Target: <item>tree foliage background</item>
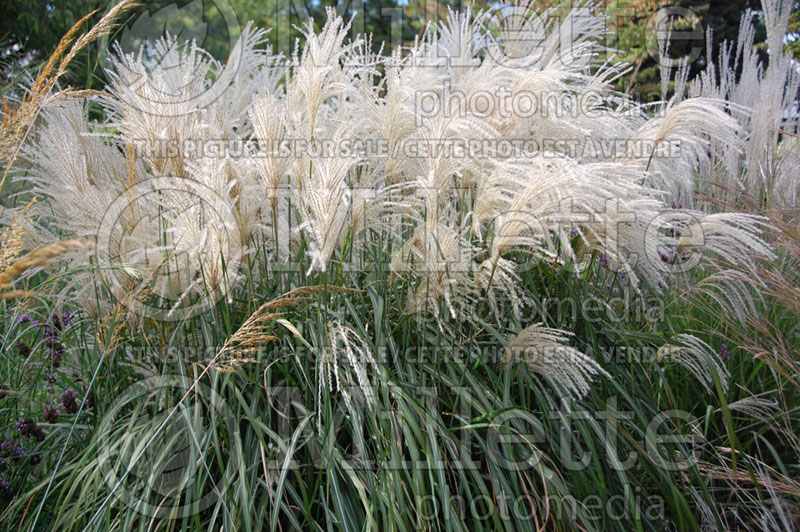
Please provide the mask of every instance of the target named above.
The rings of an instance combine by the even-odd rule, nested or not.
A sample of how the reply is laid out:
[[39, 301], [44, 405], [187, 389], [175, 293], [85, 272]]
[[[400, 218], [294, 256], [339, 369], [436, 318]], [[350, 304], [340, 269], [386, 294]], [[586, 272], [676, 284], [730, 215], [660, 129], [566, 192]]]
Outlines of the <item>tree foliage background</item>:
[[[597, 4], [609, 17], [608, 46], [620, 51], [616, 57], [629, 63], [632, 69], [618, 83], [618, 88], [645, 102], [660, 97], [656, 12], [661, 8], [668, 8], [671, 14], [662, 28], [673, 32], [684, 32], [684, 38], [672, 43], [669, 53], [673, 57], [688, 57], [694, 48], [691, 75], [705, 67], [707, 54], [706, 29], [713, 28], [712, 56], [716, 57], [723, 41], [735, 41], [741, 17], [748, 9], [753, 9], [758, 19], [759, 0], [704, 1], [700, 0], [606, 0]], [[318, 21], [324, 20], [325, 2], [298, 0], [157, 0], [144, 2], [111, 37], [111, 41], [125, 39], [126, 30], [151, 37], [160, 36], [164, 30], [195, 38], [218, 58], [227, 56], [230, 44], [236, 36], [229, 35], [229, 18], [235, 16], [240, 27], [249, 20], [262, 27], [272, 28], [270, 38], [274, 45], [292, 43], [299, 34], [296, 27], [312, 16]], [[4, 87], [7, 91], [57, 46], [62, 35], [85, 14], [97, 11], [86, 23], [87, 29], [114, 4], [114, 0], [22, 0], [0, 4], [0, 71], [5, 79]], [[468, 2], [431, 0], [347, 0], [336, 4], [337, 11], [344, 15], [355, 15], [354, 28], [373, 34], [373, 48], [411, 42], [424, 31], [422, 20], [444, 18], [448, 7], [459, 9]], [[100, 48], [108, 43], [100, 42], [89, 48], [75, 63], [67, 82], [78, 88], [100, 88], [105, 82]], [[542, 8], [553, 8], [554, 14], [565, 13], [571, 3], [560, 0], [538, 0]], [[786, 44], [795, 54], [800, 53], [800, 41], [790, 34]], [[800, 31], [800, 11], [794, 11], [790, 28]], [[757, 46], [762, 46], [766, 34], [761, 26], [756, 38]], [[479, 0], [473, 4], [478, 8], [491, 8], [491, 2]]]

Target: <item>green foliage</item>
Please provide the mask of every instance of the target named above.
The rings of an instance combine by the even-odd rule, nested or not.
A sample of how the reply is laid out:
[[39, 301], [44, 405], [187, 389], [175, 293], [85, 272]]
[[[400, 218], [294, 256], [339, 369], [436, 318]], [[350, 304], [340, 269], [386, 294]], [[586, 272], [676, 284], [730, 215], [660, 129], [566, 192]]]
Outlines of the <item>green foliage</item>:
[[[720, 3], [697, 0], [666, 2], [662, 0], [616, 0], [602, 5], [609, 18], [608, 45], [622, 52], [615, 59], [631, 64], [632, 70], [618, 81], [617, 88], [627, 92], [640, 101], [656, 101], [661, 95], [656, 36], [656, 11], [667, 5], [677, 16], [670, 16], [665, 29], [694, 35], [686, 41], [672, 43], [669, 55], [674, 59], [692, 57], [691, 77], [705, 68], [709, 54], [715, 58], [723, 41], [736, 42], [740, 18], [746, 9], [760, 10], [759, 0], [736, 0]], [[287, 54], [291, 53], [294, 41], [301, 35], [295, 28], [310, 17], [318, 21], [324, 19], [324, 4], [317, 2], [266, 2], [255, 0], [233, 0], [218, 3], [231, 11], [222, 14], [214, 2], [159, 0], [145, 3], [128, 16], [130, 22], [141, 18], [143, 14], [156, 14], [164, 8], [184, 10], [188, 28], [197, 27], [197, 20], [203, 20], [202, 46], [218, 58], [227, 57], [235, 35], [231, 36], [225, 17], [235, 16], [239, 27], [252, 20], [259, 27], [274, 28], [269, 37], [272, 44]], [[35, 64], [54, 49], [62, 35], [85, 13], [98, 9], [97, 19], [113, 3], [94, 0], [67, 0], [56, 4], [43, 0], [31, 0], [22, 2], [6, 2], [0, 9], [0, 37], [5, 37], [6, 61], [16, 61], [31, 53]], [[448, 6], [460, 8], [465, 2], [412, 0], [400, 3], [390, 0], [348, 1], [335, 6], [342, 15], [356, 15], [354, 30], [373, 34], [373, 47], [408, 44], [423, 31], [425, 19], [444, 20]], [[94, 45], [76, 61], [68, 81], [77, 88], [99, 88], [106, 80], [99, 59], [100, 50]], [[705, 30], [713, 29], [713, 51], [706, 50]], [[762, 23], [756, 36], [756, 43], [762, 46], [766, 35]], [[558, 6], [560, 1], [542, 0], [536, 3], [541, 7]], [[796, 56], [800, 44], [794, 39], [786, 44]], [[791, 30], [796, 31], [800, 25], [796, 11], [792, 16]], [[161, 32], [164, 28], [156, 16], [151, 31]], [[492, 9], [490, 2], [477, 2], [475, 7]], [[173, 23], [181, 18], [170, 16]]]
[[[53, 313], [68, 310], [54, 303], [70, 275], [49, 280], [40, 297], [21, 303], [1, 299], [0, 433], [22, 440], [32, 453], [19, 461], [2, 449], [5, 506], [0, 513], [1, 530], [504, 530], [728, 530], [791, 525], [781, 508], [800, 504], [799, 464], [800, 392], [795, 354], [800, 350], [797, 302], [779, 282], [798, 283], [797, 227], [786, 232], [777, 261], [763, 267], [765, 283], [750, 322], [740, 323], [723, 314], [711, 296], [677, 286], [660, 293], [645, 286], [640, 295], [601, 257], [594, 254], [585, 269], [535, 260], [521, 269], [521, 284], [535, 304], [516, 315], [508, 301], [478, 302], [475, 319], [443, 325], [409, 308], [413, 281], [397, 277], [387, 268], [393, 251], [377, 232], [366, 239], [365, 264], [344, 264], [353, 243], [348, 239], [323, 272], [314, 273], [304, 237], [295, 243], [296, 268], [271, 272], [269, 243], [256, 237], [243, 261], [244, 281], [205, 312], [162, 323], [114, 309], [101, 321], [84, 314], [57, 335], [21, 317], [24, 312], [54, 326]], [[506, 360], [507, 333], [537, 322], [574, 332], [571, 345], [592, 356], [609, 375], [597, 378], [585, 398], [561, 398], [523, 361]], [[367, 371], [372, 397], [343, 350], [334, 378], [323, 370], [331, 356], [331, 323], [347, 324], [379, 362]], [[722, 372], [709, 365], [711, 385], [704, 388], [690, 366], [661, 357], [658, 350], [689, 330], [710, 346]], [[276, 16], [254, 1], [241, 7], [249, 18]], [[694, 287], [709, 279], [713, 271], [698, 267], [689, 274]], [[56, 399], [68, 389], [76, 390], [79, 406]], [[26, 418], [35, 419], [43, 437], [21, 425]], [[62, 401], [55, 419], [44, 407]], [[27, 280], [33, 285], [47, 278], [40, 272]], [[217, 37], [220, 29], [211, 24], [204, 31]], [[619, 38], [640, 42], [632, 30]], [[259, 327], [246, 328], [256, 315]], [[378, 26], [377, 14], [366, 22]]]
[[790, 17], [788, 30], [789, 29], [791, 33], [788, 39], [787, 48], [790, 50], [794, 57], [800, 57], [800, 39], [797, 38], [800, 34], [800, 10], [795, 9], [792, 13]]
[[[103, 340], [69, 350], [61, 372], [73, 382], [91, 385], [96, 399], [81, 417], [62, 417], [58, 423], [42, 425], [47, 433], [36, 476], [14, 487], [20, 496], [3, 512], [2, 523], [55, 526], [60, 530], [146, 530], [154, 518], [178, 530], [238, 529], [243, 530], [305, 529], [318, 524], [338, 529], [533, 530], [545, 522], [557, 530], [696, 530], [708, 519], [712, 528], [724, 529], [736, 511], [748, 523], [772, 499], [758, 475], [760, 461], [770, 464], [787, 483], [799, 456], [785, 435], [800, 428], [797, 408], [783, 409], [770, 419], [730, 409], [732, 404], [755, 395], [796, 406], [799, 393], [763, 361], [754, 360], [732, 344], [728, 364], [733, 384], [727, 392], [706, 393], [683, 368], [658, 363], [653, 350], [675, 331], [704, 329], [707, 342], [719, 347], [718, 334], [731, 336], [731, 323], [700, 303], [670, 293], [648, 317], [619, 307], [575, 316], [541, 306], [540, 314], [550, 324], [576, 330], [578, 346], [597, 358], [612, 378], [599, 380], [584, 400], [556, 405], [524, 366], [500, 362], [495, 328], [466, 326], [454, 336], [403, 312], [408, 292], [378, 269], [303, 279], [302, 269], [271, 281], [254, 278], [227, 303], [182, 323], [126, 325], [120, 343], [105, 357]], [[380, 361], [380, 371], [371, 376], [376, 390], [376, 408], [363, 408], [363, 396], [348, 406], [338, 394], [317, 396], [315, 382], [320, 347], [325, 345], [328, 319], [345, 321], [367, 340]], [[257, 307], [298, 282], [320, 287], [304, 304], [283, 308], [283, 318], [297, 326], [295, 333], [275, 322], [269, 329], [278, 339], [250, 354], [251, 361], [205, 372], [209, 357]], [[593, 284], [539, 265], [524, 276], [529, 290], [538, 297], [580, 300], [618, 290], [617, 275], [595, 265]], [[9, 357], [1, 378], [15, 389], [24, 389], [47, 362], [36, 350], [23, 365]], [[0, 398], [2, 426], [12, 426], [28, 395]], [[30, 333], [6, 306], [5, 345]], [[727, 502], [734, 490], [752, 495], [750, 508]], [[94, 337], [93, 324], [84, 318], [78, 325], [81, 339]], [[325, 292], [325, 286], [359, 287], [360, 293]], [[729, 485], [720, 474], [741, 474], [741, 480]], [[735, 449], [738, 464], [730, 464], [725, 449]], [[763, 307], [774, 309], [781, 302], [769, 298]], [[170, 485], [182, 495], [173, 498]]]

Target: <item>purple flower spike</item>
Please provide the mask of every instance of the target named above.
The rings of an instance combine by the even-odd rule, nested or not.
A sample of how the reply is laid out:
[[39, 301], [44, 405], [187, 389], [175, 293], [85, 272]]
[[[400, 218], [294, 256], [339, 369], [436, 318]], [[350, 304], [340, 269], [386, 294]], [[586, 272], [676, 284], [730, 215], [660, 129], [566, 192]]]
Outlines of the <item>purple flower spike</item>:
[[63, 357], [65, 350], [63, 346], [59, 345], [56, 349], [54, 349], [52, 353], [51, 360], [52, 365], [56, 368], [60, 367]]
[[13, 494], [10, 488], [9, 482], [5, 480], [0, 478], [0, 498], [9, 499], [13, 498]]
[[45, 433], [37, 424], [37, 422], [32, 418], [28, 417], [16, 422], [16, 428], [19, 434], [24, 437], [32, 437], [40, 441], [45, 438]]
[[73, 388], [69, 388], [63, 392], [61, 396], [61, 402], [64, 409], [67, 413], [73, 414], [77, 412], [79, 407], [77, 399], [78, 399], [78, 394]]
[[58, 422], [59, 415], [56, 407], [52, 404], [48, 404], [44, 406], [43, 415], [44, 420], [50, 423], [54, 423]]

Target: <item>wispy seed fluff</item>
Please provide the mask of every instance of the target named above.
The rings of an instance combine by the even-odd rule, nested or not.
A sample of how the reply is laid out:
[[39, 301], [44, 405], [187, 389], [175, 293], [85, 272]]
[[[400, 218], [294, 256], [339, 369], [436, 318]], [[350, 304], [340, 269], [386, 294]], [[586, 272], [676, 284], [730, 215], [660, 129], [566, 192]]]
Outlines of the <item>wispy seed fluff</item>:
[[714, 375], [718, 376], [722, 390], [727, 390], [730, 375], [726, 366], [720, 363], [719, 358], [708, 344], [693, 335], [687, 334], [678, 334], [672, 343], [663, 345], [657, 352], [656, 360], [661, 363], [672, 363], [682, 366], [692, 374], [709, 393], [713, 393]]
[[[116, 54], [103, 104], [108, 117], [99, 123], [89, 122], [86, 101], [58, 101], [43, 111], [43, 126], [26, 151], [31, 170], [19, 174], [49, 200], [40, 204], [40, 226], [54, 232], [97, 239], [106, 212], [120, 199], [158, 178], [189, 181], [208, 193], [200, 198], [225, 222], [215, 229], [199, 224], [191, 206], [172, 205], [157, 194], [142, 195], [120, 213], [121, 233], [112, 235], [114, 255], [100, 258], [124, 270], [129, 285], [156, 275], [166, 257], [182, 252], [181, 276], [160, 276], [157, 291], [176, 301], [208, 291], [211, 282], [226, 294], [237, 279], [236, 271], [223, 271], [231, 257], [264, 256], [257, 268], [266, 277], [298, 258], [308, 277], [343, 270], [345, 264], [368, 265], [382, 257], [409, 294], [407, 311], [438, 320], [441, 329], [474, 319], [503, 321], [507, 301], [516, 313], [529, 302], [521, 278], [523, 260], [542, 259], [556, 269], [571, 261], [584, 266], [600, 255], [636, 289], [660, 289], [689, 276], [666, 268], [659, 249], [667, 245], [681, 260], [690, 235], [703, 237], [693, 248], [717, 301], [746, 315], [754, 296], [736, 280], [740, 272], [752, 272], [758, 258], [771, 256], [761, 236], [763, 220], [747, 215], [688, 209], [653, 238], [653, 225], [672, 202], [694, 196], [695, 175], [735, 156], [754, 157], [742, 131], [756, 126], [732, 110], [714, 80], [703, 80], [701, 89], [663, 102], [657, 115], [610, 88], [624, 67], [601, 61], [603, 19], [589, 3], [575, 6], [570, 15], [546, 25], [521, 23], [536, 14], [530, 1], [501, 4], [491, 11], [452, 12], [406, 49], [373, 53], [369, 37], [351, 35], [350, 26], [330, 9], [320, 33], [310, 21], [302, 27], [304, 38], [290, 58], [271, 53], [264, 32], [247, 26], [225, 64], [194, 45], [167, 36], [155, 46], [155, 60], [145, 62], [143, 54]], [[585, 395], [591, 377], [601, 372], [587, 357], [563, 345], [569, 364], [532, 366], [549, 381], [573, 396]], [[514, 342], [561, 344], [563, 333], [529, 327]], [[543, 103], [528, 113], [506, 113], [507, 98], [531, 93]], [[333, 344], [346, 356], [364, 348], [346, 329], [334, 326]], [[485, 93], [498, 96], [493, 108], [485, 112], [471, 106]], [[176, 146], [165, 152], [139, 152], [141, 144]], [[198, 141], [212, 142], [213, 153], [188, 149]], [[227, 149], [227, 141], [250, 141], [246, 150]], [[340, 364], [333, 358], [324, 371], [335, 378]], [[658, 149], [669, 142], [681, 145], [677, 153]], [[358, 366], [352, 366], [358, 385], [367, 385]], [[512, 139], [509, 150], [491, 148]], [[354, 149], [354, 140], [376, 149]], [[539, 43], [529, 51], [522, 43]]]
[[318, 429], [322, 431], [322, 405], [323, 391], [330, 393], [337, 391], [341, 394], [348, 409], [354, 408], [353, 402], [354, 392], [358, 391], [363, 402], [362, 406], [369, 407], [375, 405], [375, 391], [367, 372], [377, 373], [378, 369], [377, 362], [366, 341], [350, 327], [344, 325], [337, 321], [333, 321], [328, 324], [327, 343], [320, 352], [318, 360]]
[[570, 336], [563, 331], [545, 327], [541, 324], [535, 324], [524, 329], [510, 342], [506, 352], [506, 361], [525, 364], [536, 376], [541, 378], [555, 391], [556, 395], [563, 398], [570, 397], [580, 399], [589, 392], [591, 383], [597, 376], [602, 375], [610, 378], [609, 374], [593, 359], [566, 344]]

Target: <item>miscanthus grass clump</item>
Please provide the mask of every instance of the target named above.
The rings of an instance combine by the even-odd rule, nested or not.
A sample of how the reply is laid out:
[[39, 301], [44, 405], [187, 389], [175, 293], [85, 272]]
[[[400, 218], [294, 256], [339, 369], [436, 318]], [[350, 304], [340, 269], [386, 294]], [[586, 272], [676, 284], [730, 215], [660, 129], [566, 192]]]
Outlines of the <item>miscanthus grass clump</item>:
[[[84, 359], [97, 358], [91, 382], [109, 392], [91, 407], [100, 420], [70, 462], [6, 511], [33, 524], [46, 514], [63, 529], [100, 528], [111, 519], [145, 528], [150, 520], [179, 519], [185, 527], [303, 528], [324, 522], [333, 527], [462, 528], [622, 528], [609, 512], [621, 512], [642, 531], [663, 525], [732, 527], [787, 520], [784, 500], [800, 493], [782, 465], [794, 455], [781, 446], [768, 458], [759, 450], [774, 402], [757, 394], [776, 382], [742, 383], [728, 366], [738, 350], [699, 337], [715, 326], [678, 313], [676, 294], [699, 294], [715, 313], [747, 325], [763, 308], [762, 266], [775, 255], [764, 234], [772, 228], [765, 213], [701, 200], [709, 179], [723, 174], [752, 184], [765, 156], [751, 146], [756, 122], [711, 73], [690, 84], [684, 64], [655, 112], [611, 88], [626, 67], [608, 60], [600, 39], [606, 23], [594, 4], [579, 4], [564, 18], [544, 16], [524, 0], [483, 11], [466, 9], [431, 23], [411, 47], [376, 52], [369, 36], [353, 36], [348, 23], [331, 10], [318, 27], [310, 20], [290, 56], [272, 53], [266, 31], [247, 25], [225, 61], [169, 34], [136, 54], [112, 49], [104, 92], [53, 99], [40, 109], [40, 126], [24, 146], [14, 184], [40, 199], [30, 207], [38, 240], [93, 242], [91, 250], [69, 256], [69, 281], [53, 296], [77, 301], [99, 327], [82, 339]], [[659, 318], [610, 319], [619, 308], [614, 299], [657, 302]], [[791, 175], [760, 180], [783, 201], [794, 201]], [[603, 360], [601, 353], [617, 347], [657, 352], [652, 359]], [[738, 510], [720, 502], [749, 471], [750, 484]], [[552, 298], [582, 310], [579, 318], [552, 317]], [[788, 442], [796, 420], [787, 413], [776, 430]], [[680, 408], [694, 415], [666, 417], [653, 429], [651, 416]], [[75, 389], [60, 396], [62, 410], [78, 408]], [[671, 446], [659, 441], [658, 427], [685, 438]], [[598, 515], [585, 498], [594, 495], [607, 507]], [[746, 423], [760, 423], [753, 436], [736, 436]], [[581, 304], [601, 300], [602, 318]], [[48, 405], [44, 417], [56, 421], [58, 405]], [[172, 457], [185, 458], [176, 476]], [[595, 459], [574, 458], [587, 448]]]
[[[489, 303], [487, 318], [501, 328], [508, 312], [519, 322], [530, 301], [519, 275], [527, 263], [545, 261], [555, 269], [569, 265], [581, 276], [599, 256], [635, 290], [662, 290], [695, 267], [714, 270], [724, 305], [746, 310], [750, 292], [738, 286], [731, 270], [754, 272], [754, 258], [772, 254], [759, 236], [764, 220], [746, 213], [708, 213], [687, 208], [674, 215], [666, 206], [693, 192], [694, 173], [724, 153], [741, 150], [737, 124], [721, 101], [702, 96], [668, 102], [657, 117], [610, 88], [622, 68], [596, 59], [603, 50], [596, 40], [604, 21], [584, 5], [565, 19], [542, 25], [524, 2], [491, 13], [466, 10], [432, 26], [412, 48], [375, 55], [366, 37], [349, 38], [349, 25], [332, 11], [319, 34], [307, 23], [304, 42], [289, 58], [271, 54], [264, 31], [246, 27], [226, 63], [219, 63], [195, 45], [167, 35], [150, 50], [153, 57], [116, 51], [106, 92], [91, 102], [107, 111], [104, 122], [88, 121], [86, 100], [64, 99], [43, 109], [43, 126], [24, 152], [34, 171], [23, 176], [47, 202], [40, 205], [41, 226], [61, 234], [95, 239], [97, 266], [78, 297], [99, 316], [108, 311], [110, 303], [146, 286], [168, 320], [199, 298], [224, 297], [245, 275], [241, 265], [262, 250], [254, 267], [263, 280], [296, 266], [323, 280], [333, 269], [363, 269], [380, 262], [409, 292], [407, 311], [434, 318], [444, 332], [476, 318], [476, 310]], [[524, 35], [542, 45], [526, 50], [513, 35]], [[570, 28], [571, 42], [558, 37]], [[672, 251], [672, 262], [663, 259], [665, 249]]]

